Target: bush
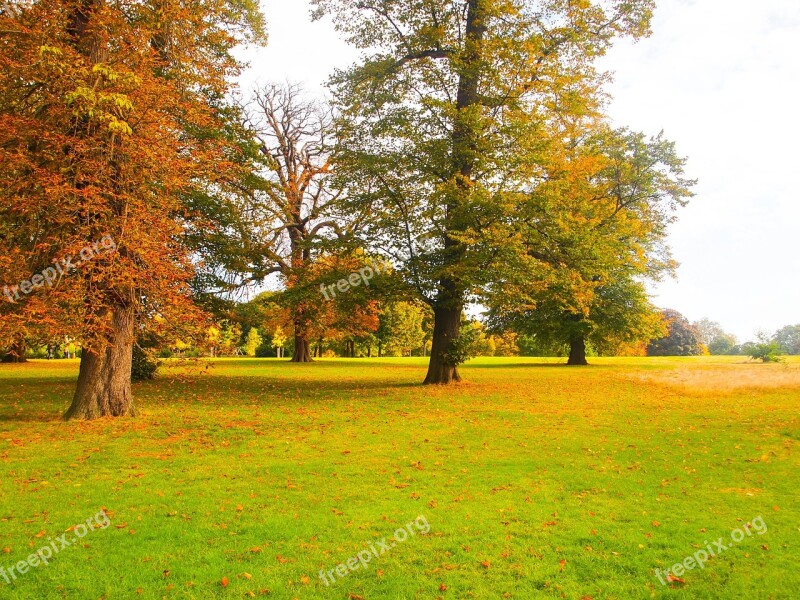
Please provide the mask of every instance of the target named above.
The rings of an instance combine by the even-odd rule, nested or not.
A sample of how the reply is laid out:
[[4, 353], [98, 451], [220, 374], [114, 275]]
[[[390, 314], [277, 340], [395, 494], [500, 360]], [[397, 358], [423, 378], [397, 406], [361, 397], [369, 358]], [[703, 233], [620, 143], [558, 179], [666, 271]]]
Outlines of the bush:
[[132, 369], [131, 378], [132, 382], [139, 382], [154, 379], [159, 365], [158, 360], [153, 356], [143, 349], [136, 343], [133, 348]]
[[780, 345], [774, 341], [755, 343], [750, 352], [750, 357], [755, 360], [760, 360], [765, 363], [777, 362], [781, 362], [784, 360], [782, 356]]
[[255, 356], [258, 358], [273, 358], [277, 356], [276, 349], [272, 345], [272, 336], [264, 338], [261, 343], [258, 347], [255, 352]]

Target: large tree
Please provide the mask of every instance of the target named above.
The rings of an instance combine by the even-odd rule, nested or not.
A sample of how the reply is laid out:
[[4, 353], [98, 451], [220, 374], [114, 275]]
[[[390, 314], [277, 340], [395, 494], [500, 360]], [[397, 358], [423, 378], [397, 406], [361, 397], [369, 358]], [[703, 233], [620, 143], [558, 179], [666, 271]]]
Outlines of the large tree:
[[[248, 122], [262, 154], [262, 173], [268, 183], [263, 189], [253, 191], [246, 200], [244, 214], [248, 215], [249, 227], [257, 233], [265, 253], [264, 262], [268, 267], [260, 273], [261, 278], [273, 273], [279, 273], [288, 289], [299, 288], [307, 280], [314, 261], [330, 249], [332, 242], [345, 241], [362, 222], [355, 214], [345, 215], [341, 209], [342, 192], [332, 187], [329, 151], [333, 147], [331, 110], [322, 103], [309, 99], [297, 84], [269, 84], [256, 89], [248, 111]], [[285, 299], [291, 303], [292, 323], [295, 338], [293, 362], [312, 362], [310, 339], [315, 304], [320, 301], [316, 288], [313, 297], [300, 294], [286, 295]]]
[[431, 360], [425, 383], [442, 384], [460, 380], [456, 348], [465, 305], [502, 265], [497, 254], [508, 244], [508, 223], [535, 167], [542, 134], [541, 117], [559, 97], [572, 94], [574, 81], [593, 76], [592, 59], [604, 52], [615, 35], [647, 35], [653, 0], [616, 0], [605, 2], [494, 0], [313, 0], [318, 14], [331, 13], [349, 41], [365, 51], [364, 60], [334, 77], [333, 90], [342, 113], [338, 160], [352, 180], [368, 184], [353, 192], [353, 200], [374, 207], [375, 230], [369, 230], [371, 246], [394, 261], [435, 313]]
[[702, 344], [700, 332], [678, 311], [671, 309], [665, 309], [662, 313], [663, 318], [667, 325], [668, 331], [667, 335], [651, 341], [648, 347], [648, 356], [697, 356], [702, 354]]
[[727, 335], [722, 326], [718, 323], [707, 318], [704, 318], [691, 324], [700, 334], [701, 341], [705, 346], [710, 346], [712, 342], [716, 339]]
[[221, 175], [231, 165], [224, 140], [206, 133], [224, 125], [217, 108], [239, 66], [230, 53], [239, 42], [261, 39], [263, 23], [255, 0], [211, 0], [189, 4], [176, 0], [125, 2], [117, 0], [51, 0], [14, 3], [16, 11], [3, 11], [0, 24], [3, 48], [0, 76], [0, 224], [5, 234], [0, 240], [0, 253], [8, 282], [29, 280], [39, 289], [16, 299], [13, 311], [0, 315], [2, 338], [7, 341], [31, 323], [46, 324], [52, 333], [72, 334], [83, 346], [78, 386], [67, 417], [84, 419], [134, 414], [130, 380], [133, 339], [150, 320], [180, 326], [200, 319], [191, 297], [190, 282], [194, 274], [193, 258], [183, 236], [195, 216], [188, 214], [187, 198], [196, 187], [221, 185]]
[[543, 176], [537, 181], [526, 204], [522, 206], [516, 229], [524, 244], [527, 262], [522, 262], [492, 286], [488, 304], [494, 325], [511, 326], [525, 335], [534, 335], [549, 344], [570, 346], [569, 365], [586, 365], [586, 344], [590, 341], [596, 348], [647, 342], [662, 333], [659, 314], [648, 298], [645, 282], [673, 273], [675, 266], [666, 243], [668, 225], [674, 221], [676, 209], [687, 203], [693, 183], [683, 176], [684, 160], [676, 155], [674, 145], [659, 135], [653, 139], [625, 130], [612, 130], [594, 115], [561, 113], [550, 126], [554, 129]]
[[774, 336], [774, 341], [778, 343], [782, 351], [789, 355], [800, 355], [800, 324], [790, 326], [786, 326], [777, 331]]

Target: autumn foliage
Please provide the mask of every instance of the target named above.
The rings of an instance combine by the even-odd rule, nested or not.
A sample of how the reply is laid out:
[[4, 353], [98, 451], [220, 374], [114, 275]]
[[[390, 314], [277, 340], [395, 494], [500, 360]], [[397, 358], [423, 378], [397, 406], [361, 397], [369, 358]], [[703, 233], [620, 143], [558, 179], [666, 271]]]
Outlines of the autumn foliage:
[[[229, 51], [240, 41], [258, 39], [261, 21], [252, 4], [211, 1], [200, 4], [163, 0], [139, 3], [87, 0], [21, 3], [0, 17], [3, 51], [0, 60], [0, 170], [4, 175], [0, 198], [0, 264], [5, 285], [14, 285], [108, 236], [115, 241], [115, 251], [97, 255], [57, 281], [11, 306], [5, 304], [0, 315], [0, 346], [20, 335], [46, 326], [50, 336], [73, 335], [85, 349], [74, 416], [131, 413], [130, 393], [122, 383], [130, 371], [130, 350], [135, 334], [158, 314], [161, 322], [174, 326], [199, 322], [200, 316], [191, 299], [188, 283], [193, 274], [192, 258], [181, 237], [190, 218], [182, 199], [197, 186], [215, 185], [227, 169], [226, 150], [215, 137], [203, 134], [220, 126], [216, 108], [238, 68]], [[111, 379], [121, 388], [109, 393]]]

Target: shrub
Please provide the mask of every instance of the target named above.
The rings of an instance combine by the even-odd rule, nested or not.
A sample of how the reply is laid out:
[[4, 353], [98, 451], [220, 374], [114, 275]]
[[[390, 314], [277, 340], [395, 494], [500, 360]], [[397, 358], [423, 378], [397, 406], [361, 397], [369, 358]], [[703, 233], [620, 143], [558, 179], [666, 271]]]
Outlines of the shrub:
[[776, 362], [781, 362], [784, 360], [782, 356], [780, 345], [774, 341], [764, 341], [759, 343], [754, 344], [750, 352], [750, 357], [755, 360], [760, 360], [765, 363]]
[[138, 344], [134, 344], [133, 351], [131, 379], [134, 383], [154, 379], [159, 365], [158, 360], [151, 354], [147, 351], [142, 349]]

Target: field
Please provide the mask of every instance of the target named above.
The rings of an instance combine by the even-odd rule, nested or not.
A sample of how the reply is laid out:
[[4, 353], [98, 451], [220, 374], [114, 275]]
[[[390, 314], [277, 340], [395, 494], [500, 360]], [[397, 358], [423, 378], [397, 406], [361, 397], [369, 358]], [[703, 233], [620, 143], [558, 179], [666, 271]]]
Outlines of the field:
[[[644, 359], [594, 359], [591, 368], [567, 368], [542, 359], [481, 359], [464, 367], [465, 384], [444, 388], [419, 387], [426, 365], [419, 359], [328, 360], [302, 366], [274, 360], [221, 360], [199, 367], [172, 366], [156, 381], [135, 385], [139, 417], [78, 424], [60, 422], [78, 374], [76, 361], [0, 365], [0, 568], [0, 598], [273, 598], [277, 599], [582, 598], [800, 598], [800, 448], [800, 361], [764, 366], [742, 358]], [[45, 547], [59, 548], [47, 562], [2, 579], [21, 561]], [[716, 549], [701, 568], [672, 570], [674, 565]], [[363, 562], [338, 567], [360, 552]]]

